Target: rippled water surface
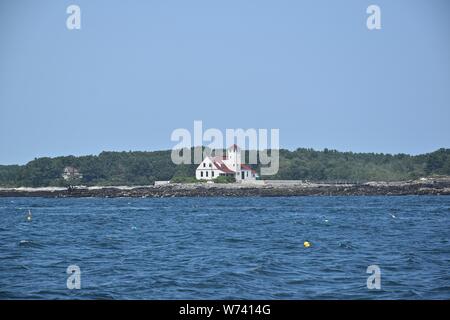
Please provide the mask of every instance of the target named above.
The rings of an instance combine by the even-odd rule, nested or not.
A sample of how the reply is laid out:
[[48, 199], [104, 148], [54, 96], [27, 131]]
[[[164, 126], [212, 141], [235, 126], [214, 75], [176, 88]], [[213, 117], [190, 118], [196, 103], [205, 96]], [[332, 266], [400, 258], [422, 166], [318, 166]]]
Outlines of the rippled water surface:
[[[0, 298], [53, 299], [81, 298], [88, 299], [359, 299], [450, 299], [450, 196], [409, 196], [405, 197], [334, 197], [238, 198], [80, 199], [0, 198]], [[381, 268], [381, 290], [368, 290], [366, 268], [374, 263]], [[69, 290], [66, 285], [67, 277], [66, 269], [70, 265], [78, 265], [81, 270], [81, 290]], [[28, 209], [33, 210], [32, 222], [25, 221]], [[310, 241], [312, 247], [304, 248], [303, 241]]]

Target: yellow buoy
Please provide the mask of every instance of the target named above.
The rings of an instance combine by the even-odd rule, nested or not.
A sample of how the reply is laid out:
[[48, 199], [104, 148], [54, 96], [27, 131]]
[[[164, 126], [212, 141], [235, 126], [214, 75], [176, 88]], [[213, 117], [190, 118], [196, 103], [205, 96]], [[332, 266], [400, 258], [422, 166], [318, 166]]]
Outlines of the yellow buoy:
[[306, 241], [304, 243], [304, 247], [307, 248], [311, 246], [310, 242]]

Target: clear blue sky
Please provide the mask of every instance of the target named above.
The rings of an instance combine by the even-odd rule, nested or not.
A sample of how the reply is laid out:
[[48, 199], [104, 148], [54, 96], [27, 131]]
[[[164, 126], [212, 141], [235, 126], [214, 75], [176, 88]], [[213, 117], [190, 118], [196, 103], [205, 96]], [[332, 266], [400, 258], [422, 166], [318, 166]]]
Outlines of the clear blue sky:
[[[422, 154], [450, 144], [450, 0], [390, 1], [373, 0], [345, 1], [255, 0], [103, 1], [99, 0], [47, 1], [1, 0], [0, 5], [0, 164], [23, 164], [36, 157], [45, 156], [97, 154], [103, 150], [149, 150], [170, 149], [175, 143], [170, 141], [170, 133], [176, 128], [192, 129], [194, 120], [203, 120], [205, 128], [280, 128], [280, 147], [291, 149], [299, 147], [330, 148], [346, 151]], [[382, 30], [370, 32], [366, 27], [366, 7], [371, 4], [380, 5], [382, 12]], [[80, 5], [82, 13], [82, 30], [69, 31], [66, 27], [66, 7], [71, 4]]]

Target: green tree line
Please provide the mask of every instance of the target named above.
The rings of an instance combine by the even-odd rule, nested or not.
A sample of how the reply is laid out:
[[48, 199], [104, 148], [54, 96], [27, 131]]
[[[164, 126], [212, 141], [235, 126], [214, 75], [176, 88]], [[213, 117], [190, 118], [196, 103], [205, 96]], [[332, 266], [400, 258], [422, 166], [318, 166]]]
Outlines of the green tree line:
[[[50, 158], [46, 157], [34, 159], [25, 165], [14, 165], [0, 166], [0, 186], [7, 187], [26, 186], [30, 187], [47, 186], [66, 186], [71, 184], [86, 185], [147, 185], [152, 184], [157, 180], [184, 180], [181, 178], [194, 177], [197, 165], [177, 165], [172, 162], [170, 150], [150, 152], [103, 152], [98, 155], [80, 156], [69, 156]], [[435, 175], [450, 175], [450, 149], [440, 149], [434, 152], [420, 155], [364, 153], [342, 152], [327, 149], [320, 151], [310, 149], [300, 148], [293, 151], [282, 149], [280, 153], [280, 166], [277, 174], [262, 179], [286, 179], [318, 181], [381, 181], [406, 180]], [[61, 177], [64, 170], [68, 166], [76, 168], [82, 175], [81, 179], [65, 180]], [[259, 164], [254, 167], [259, 173]]]

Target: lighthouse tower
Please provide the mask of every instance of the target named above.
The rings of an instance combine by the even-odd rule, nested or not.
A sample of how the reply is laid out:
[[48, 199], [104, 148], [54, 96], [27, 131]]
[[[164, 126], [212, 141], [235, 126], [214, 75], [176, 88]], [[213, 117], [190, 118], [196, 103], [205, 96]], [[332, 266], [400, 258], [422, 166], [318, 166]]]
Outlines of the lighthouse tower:
[[238, 182], [241, 178], [241, 151], [239, 147], [235, 144], [234, 144], [227, 149], [227, 159], [231, 164], [232, 162], [232, 168], [229, 168], [234, 171], [235, 171], [235, 177]]

